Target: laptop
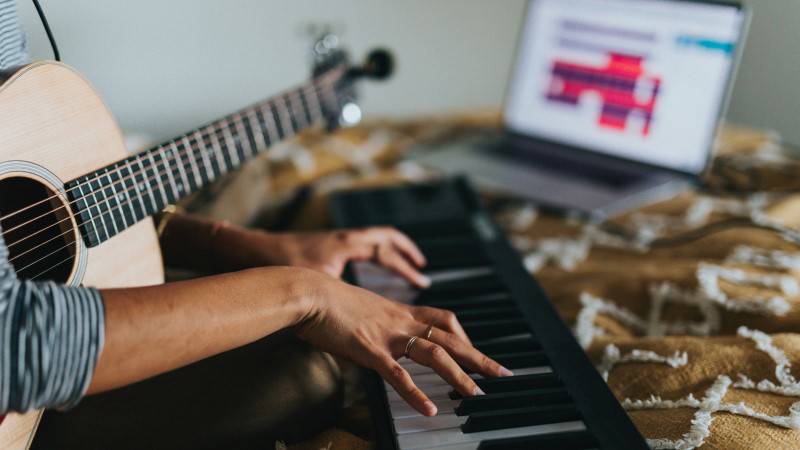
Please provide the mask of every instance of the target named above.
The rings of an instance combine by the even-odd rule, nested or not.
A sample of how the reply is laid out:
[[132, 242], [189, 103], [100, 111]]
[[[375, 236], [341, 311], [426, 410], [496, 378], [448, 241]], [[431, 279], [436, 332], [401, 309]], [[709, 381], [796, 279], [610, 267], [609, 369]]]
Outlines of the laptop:
[[719, 123], [724, 114], [749, 22], [749, 13], [739, 2], [703, 0], [529, 0], [504, 107], [502, 131], [476, 134], [439, 144], [427, 144], [412, 154], [412, 160], [450, 174], [465, 173], [480, 186], [524, 196], [546, 207], [583, 212], [600, 219], [651, 202], [668, 198], [698, 182], [709, 164]]

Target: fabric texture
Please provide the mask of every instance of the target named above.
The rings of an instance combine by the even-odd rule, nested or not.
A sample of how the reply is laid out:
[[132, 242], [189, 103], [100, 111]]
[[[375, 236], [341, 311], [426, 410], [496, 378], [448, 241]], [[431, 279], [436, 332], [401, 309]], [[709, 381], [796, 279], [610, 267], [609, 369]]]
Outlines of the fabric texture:
[[[636, 425], [654, 448], [739, 450], [800, 448], [800, 305], [798, 271], [800, 267], [800, 160], [783, 151], [777, 134], [727, 126], [717, 140], [718, 151], [703, 188], [596, 225], [543, 212], [523, 200], [485, 192], [488, 203], [520, 252], [526, 266], [537, 278]], [[498, 125], [497, 115], [481, 113], [401, 122], [374, 122], [328, 135], [310, 133], [280, 147], [214, 188], [215, 202], [199, 195], [186, 206], [193, 210], [268, 226], [278, 222], [295, 231], [328, 228], [327, 197], [334, 190], [434, 179], [439, 175], [403, 159], [404, 152], [418, 142], [441, 139], [462, 131]], [[351, 440], [343, 430], [371, 429], [369, 419], [360, 418], [294, 448], [344, 448]], [[350, 389], [349, 401], [364, 402], [357, 385]], [[296, 201], [298, 189], [305, 193], [301, 202]], [[239, 204], [229, 199], [249, 199]]]
[[28, 63], [29, 59], [27, 48], [26, 38], [19, 23], [16, 6], [16, 0], [0, 0], [0, 71], [8, 71]]

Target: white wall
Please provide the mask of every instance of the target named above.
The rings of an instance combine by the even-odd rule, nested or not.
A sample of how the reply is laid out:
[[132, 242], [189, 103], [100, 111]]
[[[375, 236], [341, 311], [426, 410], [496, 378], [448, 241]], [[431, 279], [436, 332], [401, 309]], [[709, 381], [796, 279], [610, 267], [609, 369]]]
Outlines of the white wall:
[[[303, 80], [308, 75], [308, 39], [301, 30], [307, 23], [323, 20], [344, 28], [343, 36], [355, 55], [361, 56], [374, 45], [384, 45], [394, 50], [400, 67], [392, 81], [364, 89], [362, 104], [367, 115], [411, 114], [499, 104], [502, 98], [525, 0], [289, 0], [41, 0], [57, 39], [64, 61], [74, 66], [95, 84], [125, 129], [148, 132], [157, 138], [166, 138]], [[800, 143], [800, 89], [794, 86], [800, 75], [800, 55], [797, 26], [800, 22], [800, 0], [753, 0], [757, 16], [730, 112], [733, 120], [777, 128], [791, 141]], [[30, 0], [17, 0], [35, 58], [50, 58], [50, 51]]]

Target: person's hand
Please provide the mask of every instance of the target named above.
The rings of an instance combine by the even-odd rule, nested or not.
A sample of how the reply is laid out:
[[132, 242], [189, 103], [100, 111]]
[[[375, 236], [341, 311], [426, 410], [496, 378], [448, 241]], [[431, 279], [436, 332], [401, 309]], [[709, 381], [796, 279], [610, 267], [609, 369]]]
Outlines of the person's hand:
[[424, 415], [431, 416], [437, 414], [437, 408], [424, 392], [417, 387], [409, 374], [397, 360], [403, 356], [410, 337], [425, 335], [430, 325], [434, 326], [429, 339], [418, 337], [409, 352], [408, 357], [420, 364], [430, 367], [461, 394], [467, 396], [482, 394], [475, 382], [461, 367], [488, 377], [513, 375], [510, 371], [474, 348], [452, 312], [435, 308], [410, 306], [390, 301], [368, 291], [339, 281], [319, 273], [315, 280], [309, 280], [314, 284], [310, 313], [296, 328], [298, 336], [324, 351], [344, 357], [366, 367], [376, 370], [411, 406]]
[[240, 261], [234, 264], [237, 268], [252, 267], [267, 265], [281, 265], [310, 268], [327, 274], [336, 278], [340, 278], [347, 262], [371, 260], [399, 274], [417, 287], [424, 288], [430, 286], [430, 280], [418, 270], [426, 264], [425, 257], [414, 243], [404, 234], [394, 228], [386, 227], [372, 227], [370, 228], [308, 233], [267, 233], [261, 231], [235, 228], [227, 229], [220, 233], [218, 247], [232, 259]]

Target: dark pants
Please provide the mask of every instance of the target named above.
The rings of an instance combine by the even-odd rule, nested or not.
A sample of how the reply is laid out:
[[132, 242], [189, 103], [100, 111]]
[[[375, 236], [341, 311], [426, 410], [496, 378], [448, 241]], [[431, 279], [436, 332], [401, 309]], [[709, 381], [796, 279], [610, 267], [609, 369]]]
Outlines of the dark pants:
[[335, 424], [342, 404], [342, 392], [339, 368], [330, 356], [313, 349], [287, 332], [282, 332], [250, 345], [121, 389], [85, 398], [77, 407], [67, 412], [50, 411], [45, 414], [31, 450], [156, 449], [274, 449], [275, 439], [292, 441], [308, 437]]

